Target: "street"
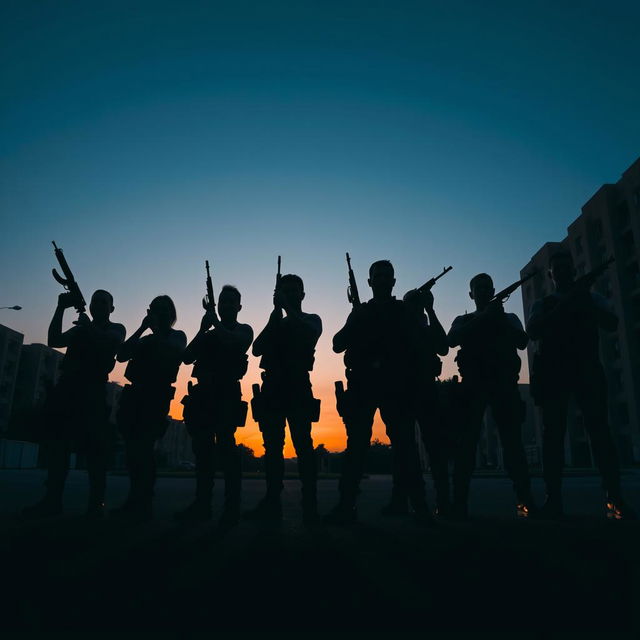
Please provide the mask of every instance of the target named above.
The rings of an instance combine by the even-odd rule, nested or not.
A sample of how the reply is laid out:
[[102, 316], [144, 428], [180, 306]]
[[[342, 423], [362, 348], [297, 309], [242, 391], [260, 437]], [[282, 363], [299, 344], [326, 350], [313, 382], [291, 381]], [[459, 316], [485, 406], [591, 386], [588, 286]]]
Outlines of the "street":
[[[432, 529], [421, 529], [408, 518], [386, 519], [378, 513], [390, 495], [390, 477], [374, 476], [363, 482], [358, 524], [344, 528], [324, 526], [309, 530], [302, 527], [298, 481], [287, 479], [284, 494], [284, 522], [277, 526], [244, 521], [224, 536], [216, 532], [215, 521], [190, 527], [172, 522], [171, 514], [191, 502], [194, 489], [193, 478], [158, 478], [155, 520], [138, 526], [111, 520], [88, 522], [82, 517], [88, 490], [85, 472], [71, 471], [65, 496], [65, 516], [48, 521], [22, 523], [15, 517], [20, 507], [40, 499], [45, 474], [42, 470], [0, 471], [0, 526], [3, 585], [1, 629], [19, 631], [333, 631], [572, 631], [623, 632], [638, 628], [638, 583], [640, 522], [607, 522], [604, 518], [598, 476], [573, 477], [565, 479], [567, 516], [563, 522], [517, 521], [509, 480], [498, 478], [475, 478], [472, 487], [471, 522], [443, 523]], [[123, 476], [108, 477], [108, 507], [123, 502], [129, 481]], [[320, 511], [326, 513], [337, 499], [337, 479], [319, 481]], [[640, 474], [630, 471], [622, 477], [627, 496], [636, 509], [640, 507]], [[244, 480], [243, 507], [252, 507], [262, 495], [262, 479]], [[221, 480], [215, 489], [214, 512], [219, 513], [224, 488]], [[534, 495], [542, 501], [542, 482], [534, 479]]]

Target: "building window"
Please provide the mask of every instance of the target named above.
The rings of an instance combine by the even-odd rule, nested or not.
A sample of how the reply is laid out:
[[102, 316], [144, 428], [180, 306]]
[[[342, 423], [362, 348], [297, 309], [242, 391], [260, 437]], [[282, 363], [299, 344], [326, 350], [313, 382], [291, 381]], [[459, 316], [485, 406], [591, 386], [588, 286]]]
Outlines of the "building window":
[[628, 284], [630, 289], [635, 289], [640, 286], [640, 271], [638, 263], [634, 261], [632, 264], [630, 264], [627, 270], [627, 278]]
[[630, 218], [628, 205], [626, 201], [622, 201], [618, 206], [616, 210], [617, 221], [619, 228], [626, 228], [629, 224], [629, 218]]
[[612, 370], [612, 383], [613, 389], [617, 392], [623, 391], [623, 383], [622, 374], [619, 369]]
[[629, 424], [629, 415], [628, 406], [625, 402], [621, 402], [618, 406], [618, 418], [620, 424]]
[[621, 242], [623, 251], [623, 255], [627, 258], [632, 257], [635, 253], [635, 244], [632, 231], [628, 230], [622, 235]]
[[611, 351], [614, 359], [616, 359], [620, 358], [620, 346], [619, 339], [615, 336], [614, 336], [611, 341]]
[[596, 219], [593, 223], [592, 229], [593, 239], [597, 242], [602, 241], [603, 237], [603, 225], [601, 219]]

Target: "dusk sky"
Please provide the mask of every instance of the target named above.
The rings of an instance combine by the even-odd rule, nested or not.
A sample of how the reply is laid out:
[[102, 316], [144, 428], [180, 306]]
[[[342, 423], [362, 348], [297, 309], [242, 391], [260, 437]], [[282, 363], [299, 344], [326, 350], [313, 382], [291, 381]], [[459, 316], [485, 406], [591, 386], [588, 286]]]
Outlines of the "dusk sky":
[[[371, 261], [388, 257], [396, 267], [398, 296], [451, 264], [455, 268], [435, 287], [436, 309], [447, 330], [454, 316], [473, 308], [467, 294], [469, 277], [483, 270], [493, 275], [497, 289], [509, 285], [543, 242], [561, 239], [584, 203], [604, 182], [615, 182], [640, 153], [640, 110], [639, 53], [640, 3], [635, 2], [241, 2], [4, 2], [0, 13], [1, 87], [0, 125], [1, 305], [21, 304], [22, 312], [0, 311], [0, 322], [24, 333], [26, 342], [43, 342], [60, 287], [50, 275], [56, 264], [50, 240], [62, 246], [87, 300], [96, 287], [112, 291], [117, 309], [111, 318], [134, 332], [154, 295], [167, 293], [177, 303], [179, 328], [193, 338], [202, 314], [205, 258], [212, 263], [215, 292], [226, 282], [238, 286], [244, 298], [240, 319], [260, 332], [270, 313], [277, 255], [282, 254], [283, 272], [298, 273], [305, 281], [305, 309], [320, 314], [324, 324], [312, 379], [323, 404], [322, 421], [314, 426], [314, 441], [336, 451], [344, 448], [344, 429], [335, 411], [332, 381], [345, 378], [341, 357], [331, 353], [331, 338], [347, 316], [345, 250], [351, 254], [362, 299], [370, 297], [365, 274]], [[250, 420], [237, 438], [262, 453], [259, 430]], [[260, 372], [253, 357], [243, 384], [246, 399]], [[182, 366], [176, 399], [183, 396], [192, 367]], [[506, 307], [522, 317], [521, 296], [516, 294]], [[453, 355], [446, 358], [444, 376], [456, 373]], [[122, 382], [124, 366], [117, 366], [111, 378]]]

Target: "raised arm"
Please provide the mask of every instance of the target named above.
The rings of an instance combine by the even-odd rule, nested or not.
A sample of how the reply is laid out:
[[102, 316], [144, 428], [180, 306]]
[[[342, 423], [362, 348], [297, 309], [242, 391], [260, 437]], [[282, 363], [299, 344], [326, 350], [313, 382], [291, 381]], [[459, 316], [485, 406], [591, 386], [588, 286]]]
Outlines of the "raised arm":
[[279, 307], [275, 307], [270, 315], [268, 323], [253, 343], [252, 352], [254, 356], [259, 357], [269, 350], [273, 343], [274, 330], [278, 323], [278, 321], [282, 319], [283, 313]]
[[150, 316], [147, 314], [136, 331], [119, 347], [117, 354], [117, 362], [125, 362], [133, 358], [140, 340], [143, 334], [150, 326]]
[[47, 343], [49, 347], [56, 348], [67, 347], [71, 336], [75, 330], [75, 327], [65, 332], [62, 331], [62, 324], [65, 309], [70, 308], [73, 304], [74, 296], [70, 293], [61, 293], [58, 298], [58, 302], [48, 329]]

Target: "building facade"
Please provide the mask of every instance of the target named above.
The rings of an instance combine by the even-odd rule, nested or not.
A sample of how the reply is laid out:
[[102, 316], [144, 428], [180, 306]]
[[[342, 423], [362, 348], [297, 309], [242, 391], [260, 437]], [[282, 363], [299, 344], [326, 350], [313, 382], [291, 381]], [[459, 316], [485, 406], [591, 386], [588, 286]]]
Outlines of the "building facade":
[[23, 341], [23, 334], [0, 324], [0, 438], [5, 434], [8, 428], [10, 420], [18, 372]]
[[[538, 274], [522, 287], [524, 315], [526, 319], [534, 302], [552, 292], [552, 284], [547, 274], [550, 255], [561, 249], [569, 251], [572, 255], [578, 276], [585, 274], [612, 257], [616, 260], [595, 284], [594, 289], [608, 299], [619, 319], [618, 331], [611, 333], [601, 333], [600, 352], [608, 383], [610, 421], [622, 463], [628, 465], [640, 461], [640, 158], [624, 172], [618, 183], [603, 185], [582, 208], [582, 214], [567, 228], [567, 236], [559, 242], [550, 242], [543, 245], [521, 272], [522, 277], [537, 268]], [[567, 465], [592, 467], [593, 461], [588, 440], [582, 427], [580, 414], [575, 407], [571, 407], [565, 451]], [[534, 343], [529, 346], [528, 353], [530, 367], [536, 347]], [[539, 437], [541, 433], [540, 415], [536, 415], [536, 428]]]

